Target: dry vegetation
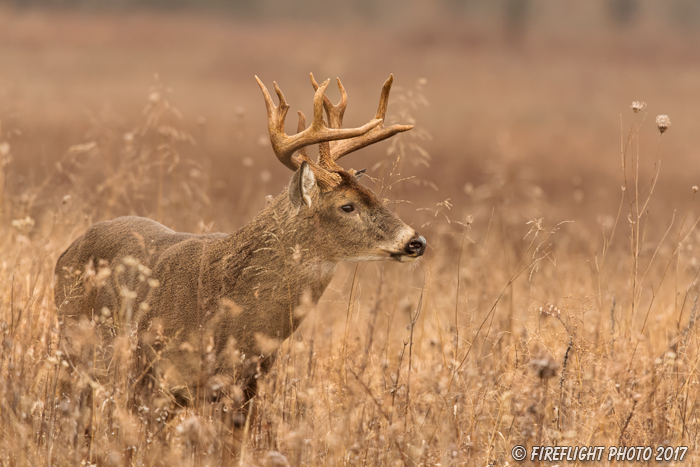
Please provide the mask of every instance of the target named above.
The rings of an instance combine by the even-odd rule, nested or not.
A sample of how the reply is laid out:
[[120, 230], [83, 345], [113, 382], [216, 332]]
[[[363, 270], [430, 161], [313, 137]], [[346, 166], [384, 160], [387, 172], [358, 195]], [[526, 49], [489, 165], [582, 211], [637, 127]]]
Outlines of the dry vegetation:
[[[67, 13], [1, 12], [3, 74], [0, 111], [0, 465], [218, 465], [232, 460], [234, 404], [229, 399], [182, 408], [159, 392], [144, 396], [136, 408], [129, 406], [134, 377], [128, 365], [134, 341], [122, 335], [113, 380], [99, 383], [76, 373], [61, 349], [52, 285], [55, 259], [92, 222], [128, 214], [145, 215], [185, 231], [233, 230], [247, 222], [289, 178], [267, 147], [263, 104], [251, 75], [280, 80], [292, 105], [310, 100], [306, 72], [342, 76], [352, 95], [347, 126], [372, 113], [377, 85], [393, 70], [402, 89], [395, 90], [390, 111], [398, 122], [416, 121], [418, 129], [358, 158], [397, 211], [427, 237], [430, 250], [415, 269], [398, 264], [343, 265], [317, 308], [279, 352], [277, 363], [260, 386], [256, 411], [249, 414], [242, 442], [243, 465], [514, 465], [509, 452], [514, 445], [687, 445], [686, 465], [700, 461], [698, 301], [700, 235], [695, 164], [700, 135], [694, 134], [699, 67], [688, 60], [694, 50], [681, 36], [644, 21], [624, 39], [607, 29], [584, 41], [552, 23], [515, 51], [497, 32], [474, 23], [471, 28], [437, 28], [434, 15], [387, 32], [376, 27], [361, 35], [347, 25], [338, 29], [339, 44], [317, 44], [319, 51], [277, 49], [300, 25], [245, 24], [201, 17], [168, 16], [156, 23], [150, 15], [84, 17]], [[674, 126], [661, 135], [654, 120], [657, 113], [670, 113]], [[157, 79], [147, 90], [151, 71], [158, 70], [174, 92]], [[642, 97], [650, 106], [635, 112], [628, 106]], [[77, 396], [90, 386], [94, 395], [87, 405]], [[382, 54], [370, 45], [383, 40]], [[245, 39], [251, 48], [234, 48]]]

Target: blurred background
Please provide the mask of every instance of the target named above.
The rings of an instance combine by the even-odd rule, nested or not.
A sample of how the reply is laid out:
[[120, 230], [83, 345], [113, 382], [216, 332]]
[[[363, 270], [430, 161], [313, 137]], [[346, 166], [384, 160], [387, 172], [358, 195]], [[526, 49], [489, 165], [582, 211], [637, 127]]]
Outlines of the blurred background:
[[[124, 138], [145, 121], [142, 111], [155, 89], [182, 113], [174, 119], [197, 143], [178, 142], [178, 164], [185, 162], [183, 176], [202, 189], [202, 207], [195, 216], [226, 230], [243, 225], [264, 205], [264, 193], [277, 193], [291, 175], [275, 160], [267, 142], [264, 105], [253, 75], [257, 75], [270, 87], [277, 80], [292, 107], [287, 128], [296, 128], [295, 110], [311, 114], [312, 89], [307, 76], [312, 71], [318, 79], [341, 77], [350, 96], [345, 126], [358, 125], [372, 118], [382, 82], [393, 72], [396, 78], [389, 111], [391, 120], [416, 123], [417, 129], [402, 138], [401, 175], [412, 179], [393, 186], [389, 199], [412, 201], [397, 210], [439, 209], [457, 220], [474, 213], [482, 224], [497, 204], [519, 225], [534, 217], [583, 221], [579, 227], [592, 234], [617, 211], [621, 181], [620, 142], [634, 116], [630, 108], [633, 99], [648, 102], [640, 138], [642, 180], [649, 180], [659, 135], [653, 124], [656, 114], [668, 114], [674, 124], [661, 145], [663, 168], [652, 207], [674, 205], [689, 199], [692, 185], [700, 182], [697, 163], [700, 134], [694, 127], [700, 119], [700, 54], [700, 4], [692, 0], [563, 2], [543, 0], [352, 1], [335, 5], [319, 1], [246, 0], [50, 1], [17, 0], [3, 3], [0, 12], [0, 113], [4, 139], [11, 143], [12, 162], [6, 168], [6, 192], [30, 199], [32, 212], [5, 213], [4, 221], [28, 215], [38, 220], [78, 183], [89, 193], [118, 169]], [[375, 163], [387, 160], [387, 142], [348, 157], [345, 167], [368, 168], [374, 177], [384, 172]], [[98, 218], [130, 213], [155, 217], [157, 209], [144, 191], [142, 202], [93, 213]], [[164, 203], [173, 202], [181, 182], [165, 176]], [[174, 215], [169, 219], [161, 219], [174, 227], [191, 229], [194, 219]], [[435, 211], [424, 211], [420, 223], [428, 222]], [[336, 101], [339, 93], [333, 84], [328, 93]], [[28, 188], [40, 186], [41, 196]]]

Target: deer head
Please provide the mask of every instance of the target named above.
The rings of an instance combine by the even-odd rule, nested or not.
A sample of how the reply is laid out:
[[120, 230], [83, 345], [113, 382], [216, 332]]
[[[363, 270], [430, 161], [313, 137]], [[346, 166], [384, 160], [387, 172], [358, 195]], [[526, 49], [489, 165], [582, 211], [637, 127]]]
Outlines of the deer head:
[[[370, 190], [358, 182], [365, 171], [345, 170], [337, 164], [337, 160], [352, 152], [410, 129], [412, 125], [383, 126], [387, 109], [393, 74], [383, 85], [376, 117], [361, 127], [342, 129], [342, 121], [347, 103], [347, 95], [341, 81], [337, 80], [341, 95], [340, 103], [334, 105], [324, 94], [330, 80], [318, 85], [311, 73], [311, 82], [315, 90], [313, 105], [313, 119], [310, 127], [306, 129], [304, 113], [300, 112], [297, 134], [289, 136], [284, 131], [284, 123], [289, 107], [278, 85], [273, 83], [280, 103], [275, 106], [267, 89], [256, 75], [256, 79], [263, 93], [267, 110], [270, 139], [274, 151], [280, 162], [295, 172], [288, 187], [288, 199], [290, 214], [313, 229], [316, 247], [320, 256], [329, 261], [357, 261], [382, 260], [413, 261], [424, 254], [426, 240], [388, 210], [380, 199]], [[309, 157], [305, 148], [314, 144], [319, 144], [319, 157], [315, 162]], [[324, 120], [324, 109], [328, 120], [328, 126]]]

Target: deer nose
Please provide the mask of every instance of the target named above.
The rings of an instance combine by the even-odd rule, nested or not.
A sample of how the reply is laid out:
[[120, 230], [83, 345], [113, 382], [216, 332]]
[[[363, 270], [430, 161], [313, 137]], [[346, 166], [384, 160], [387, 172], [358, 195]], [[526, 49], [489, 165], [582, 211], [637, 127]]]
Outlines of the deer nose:
[[405, 248], [405, 252], [410, 255], [415, 256], [422, 256], [425, 251], [426, 241], [423, 236], [416, 235], [409, 241]]

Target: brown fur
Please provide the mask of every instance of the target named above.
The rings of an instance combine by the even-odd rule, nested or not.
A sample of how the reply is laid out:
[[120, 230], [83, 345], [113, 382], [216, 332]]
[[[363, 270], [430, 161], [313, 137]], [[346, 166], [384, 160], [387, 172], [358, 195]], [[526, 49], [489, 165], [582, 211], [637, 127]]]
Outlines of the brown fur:
[[[338, 261], [396, 259], [412, 259], [403, 248], [417, 234], [388, 210], [372, 192], [358, 183], [353, 174], [339, 172], [343, 182], [330, 192], [310, 191], [311, 206], [306, 206], [297, 195], [303, 167], [295, 173], [289, 188], [281, 194], [250, 223], [235, 233], [200, 235], [175, 232], [152, 220], [136, 217], [124, 217], [94, 224], [63, 253], [56, 266], [57, 281], [55, 299], [70, 345], [81, 318], [94, 319], [103, 347], [109, 348], [114, 336], [135, 326], [137, 330], [139, 371], [149, 369], [168, 374], [171, 391], [192, 395], [195, 387], [202, 384], [203, 355], [209, 339], [213, 345], [213, 374], [237, 376], [250, 397], [255, 394], [255, 373], [265, 373], [271, 363], [275, 345], [287, 338], [303, 319], [303, 313], [295, 312], [307, 296], [310, 304], [317, 303], [330, 281]], [[352, 202], [356, 209], [349, 215], [339, 207]], [[110, 354], [108, 350], [103, 367], [108, 367]], [[108, 266], [112, 273], [107, 277], [104, 269]]]

